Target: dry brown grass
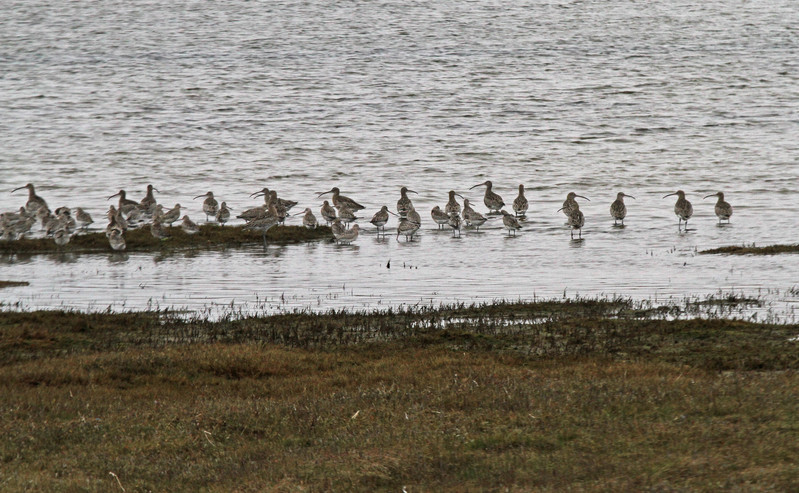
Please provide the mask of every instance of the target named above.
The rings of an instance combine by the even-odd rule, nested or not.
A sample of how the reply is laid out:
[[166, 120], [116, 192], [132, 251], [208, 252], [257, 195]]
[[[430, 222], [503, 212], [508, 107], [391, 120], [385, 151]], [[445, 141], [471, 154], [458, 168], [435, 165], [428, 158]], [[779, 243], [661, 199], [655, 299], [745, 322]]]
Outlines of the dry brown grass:
[[[799, 328], [726, 321], [646, 321], [574, 314], [567, 306], [562, 315], [541, 326], [514, 327], [460, 326], [455, 330], [409, 329], [401, 335], [337, 343], [335, 337], [299, 348], [300, 321], [290, 316], [220, 323], [219, 330], [232, 330], [229, 341], [208, 340], [220, 335], [210, 322], [166, 322], [157, 314], [89, 315], [63, 313], [5, 314], [0, 325], [0, 354], [9, 355], [0, 366], [0, 491], [121, 491], [112, 471], [127, 491], [400, 491], [403, 485], [410, 491], [642, 491], [788, 491], [799, 486], [797, 399], [799, 392], [796, 343], [786, 342]], [[529, 350], [547, 340], [550, 331], [566, 334], [542, 353]], [[318, 323], [332, 327], [346, 316], [338, 314], [317, 317]], [[518, 315], [526, 305], [503, 305], [492, 312]], [[279, 332], [297, 333], [276, 345]], [[391, 322], [373, 314], [375, 328]], [[556, 308], [527, 306], [530, 311]]]

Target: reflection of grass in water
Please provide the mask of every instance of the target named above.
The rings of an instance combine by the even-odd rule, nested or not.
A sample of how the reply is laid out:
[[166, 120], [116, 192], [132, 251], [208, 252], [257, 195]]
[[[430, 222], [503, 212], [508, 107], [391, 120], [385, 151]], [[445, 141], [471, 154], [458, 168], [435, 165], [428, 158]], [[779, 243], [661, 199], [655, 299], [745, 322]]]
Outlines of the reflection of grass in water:
[[[244, 230], [242, 226], [221, 226], [205, 224], [200, 226], [200, 232], [194, 235], [188, 235], [179, 227], [166, 228], [172, 237], [164, 240], [158, 240], [151, 235], [149, 226], [127, 231], [125, 237], [127, 246], [126, 251], [154, 251], [188, 249], [216, 249], [233, 248], [262, 242], [262, 234], [256, 231]], [[0, 253], [51, 253], [59, 251], [72, 252], [101, 252], [112, 251], [103, 232], [76, 234], [66, 246], [58, 248], [51, 238], [25, 239], [0, 243]], [[323, 225], [313, 230], [297, 226], [276, 226], [267, 231], [267, 242], [282, 244], [310, 241], [333, 237], [330, 228]]]
[[5, 489], [114, 491], [117, 477], [126, 490], [284, 490], [300, 485], [309, 490], [499, 490], [671, 490], [759, 489], [789, 490], [797, 482], [795, 405], [799, 391], [799, 355], [788, 339], [799, 334], [797, 325], [769, 325], [727, 320], [664, 320], [661, 312], [621, 298], [397, 310], [384, 313], [293, 314], [218, 321], [177, 319], [171, 312], [91, 314], [57, 312], [3, 313], [0, 319], [0, 456], [4, 465]]
[[784, 253], [799, 253], [799, 244], [792, 245], [774, 245], [762, 247], [757, 247], [753, 245], [749, 246], [729, 246], [706, 250], [700, 251], [699, 254], [721, 254], [744, 255], [772, 255]]

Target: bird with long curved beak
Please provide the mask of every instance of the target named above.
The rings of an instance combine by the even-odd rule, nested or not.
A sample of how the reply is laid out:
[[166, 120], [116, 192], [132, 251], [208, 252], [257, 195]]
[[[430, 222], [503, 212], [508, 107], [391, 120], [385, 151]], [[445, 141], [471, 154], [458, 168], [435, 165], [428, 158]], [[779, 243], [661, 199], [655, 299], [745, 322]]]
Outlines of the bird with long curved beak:
[[588, 198], [577, 194], [575, 192], [571, 192], [567, 194], [567, 197], [561, 209], [568, 218], [572, 209], [575, 208], [579, 209], [579, 205], [577, 203], [575, 199], [577, 197], [582, 198], [588, 201], [591, 201]]
[[318, 198], [326, 194], [331, 193], [333, 194], [332, 199], [332, 203], [334, 207], [339, 208], [343, 206], [354, 212], [364, 209], [365, 207], [348, 197], [341, 195], [338, 187], [333, 187], [332, 189], [326, 192], [318, 193]]
[[461, 195], [453, 190], [449, 190], [449, 199], [445, 207], [444, 212], [450, 215], [459, 215], [461, 212], [461, 207], [455, 198], [456, 195], [462, 199], [465, 198]]
[[729, 224], [729, 220], [733, 213], [733, 209], [731, 205], [724, 200], [724, 192], [716, 192], [718, 193], [711, 194], [704, 197], [703, 200], [714, 196], [718, 197], [717, 203], [715, 205], [714, 211], [716, 215], [719, 219], [719, 225], [725, 219]]
[[42, 209], [49, 210], [46, 201], [35, 193], [35, 189], [33, 183], [29, 183], [24, 186], [15, 189], [10, 192], [12, 193], [24, 189], [28, 189], [29, 194], [27, 202], [25, 206], [26, 211], [30, 214], [33, 214], [37, 212]]
[[[276, 212], [279, 223], [283, 223], [289, 215], [288, 210], [284, 204], [277, 196], [277, 192], [274, 190], [269, 190], [265, 188], [261, 191], [251, 194], [251, 196], [257, 196], [263, 193], [265, 198], [264, 211], [264, 213], [269, 214], [269, 210], [273, 207]], [[245, 214], [253, 210], [252, 208], [250, 211], [245, 211]], [[292, 202], [292, 206], [297, 203], [296, 202]], [[263, 192], [268, 191], [268, 194]]]
[[210, 217], [215, 217], [219, 210], [219, 205], [217, 200], [215, 200], [214, 195], [212, 191], [209, 191], [205, 194], [199, 195], [193, 198], [195, 201], [197, 198], [206, 197], [203, 203], [203, 211], [206, 216], [206, 222], [208, 222]]
[[470, 190], [475, 188], [479, 186], [486, 186], [484, 197], [484, 203], [489, 210], [489, 214], [492, 213], [500, 214], [500, 210], [505, 204], [503, 200], [499, 195], [492, 191], [492, 182], [488, 180], [484, 182], [471, 187], [470, 186]]
[[693, 208], [691, 202], [686, 199], [684, 191], [678, 190], [677, 192], [671, 193], [664, 196], [663, 198], [668, 198], [666, 197], [677, 195], [678, 197], [674, 207], [674, 212], [678, 217], [678, 232], [681, 228], [683, 220], [685, 223], [685, 231], [687, 231], [687, 223], [693, 213]]
[[270, 191], [267, 187], [264, 187], [264, 188], [249, 195], [249, 197], [255, 197], [263, 195], [265, 199], [269, 197]]
[[274, 190], [270, 191], [268, 188], [264, 187], [263, 189], [253, 193], [249, 197], [254, 197], [263, 195], [265, 199], [265, 202], [268, 202], [271, 192], [275, 192], [275, 196], [277, 201], [275, 205], [278, 210], [284, 210], [287, 212], [299, 202], [286, 199], [279, 198]]
[[401, 194], [401, 198], [397, 201], [397, 211], [400, 217], [407, 217], [408, 212], [413, 209], [413, 205], [411, 199], [406, 195], [410, 192], [418, 195], [418, 193], [403, 186], [400, 190]]
[[621, 221], [621, 225], [624, 226], [624, 219], [627, 213], [627, 209], [623, 199], [627, 197], [635, 199], [635, 197], [626, 194], [620, 191], [617, 195], [616, 200], [611, 204], [610, 209], [610, 213], [614, 220], [614, 225], [615, 227], [620, 219]]
[[139, 208], [139, 203], [131, 199], [127, 199], [125, 190], [121, 189], [117, 193], [107, 197], [107, 201], [115, 197], [119, 197], [118, 204], [118, 210], [127, 216], [133, 210]]

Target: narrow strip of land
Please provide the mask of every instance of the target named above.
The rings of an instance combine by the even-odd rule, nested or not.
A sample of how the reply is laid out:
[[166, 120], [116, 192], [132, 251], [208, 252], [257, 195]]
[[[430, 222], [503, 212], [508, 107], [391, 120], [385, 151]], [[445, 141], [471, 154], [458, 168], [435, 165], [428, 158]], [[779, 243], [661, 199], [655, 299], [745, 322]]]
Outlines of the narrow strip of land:
[[[200, 231], [192, 235], [186, 233], [179, 227], [166, 228], [170, 237], [163, 240], [153, 237], [147, 226], [125, 232], [126, 251], [137, 252], [191, 249], [219, 249], [236, 248], [256, 244], [262, 244], [262, 234], [256, 231], [246, 230], [241, 226], [222, 226], [207, 224], [200, 226]], [[85, 253], [112, 252], [107, 236], [102, 232], [77, 233], [66, 246], [58, 247], [51, 238], [22, 239], [11, 241], [0, 242], [0, 254], [5, 253], [34, 254], [64, 252]], [[332, 233], [329, 227], [323, 226], [313, 229], [309, 229], [299, 226], [275, 226], [266, 233], [267, 242], [275, 244], [290, 244], [332, 238]]]
[[700, 251], [699, 254], [718, 254], [741, 255], [773, 255], [787, 253], [799, 253], [799, 244], [792, 244], [790, 245], [773, 245], [760, 247], [752, 246], [728, 246]]

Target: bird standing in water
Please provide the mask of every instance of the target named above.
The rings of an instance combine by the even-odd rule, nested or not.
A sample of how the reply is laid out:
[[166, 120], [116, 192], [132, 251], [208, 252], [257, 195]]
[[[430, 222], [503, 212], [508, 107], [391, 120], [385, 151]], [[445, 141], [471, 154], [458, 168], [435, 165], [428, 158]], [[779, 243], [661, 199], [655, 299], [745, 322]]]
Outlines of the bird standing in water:
[[687, 223], [693, 213], [693, 208], [691, 202], [686, 199], [684, 191], [678, 190], [677, 192], [671, 193], [664, 196], [663, 198], [666, 198], [670, 196], [677, 195], [678, 197], [674, 207], [674, 212], [678, 217], [678, 232], [681, 228], [683, 220], [685, 223], [685, 231], [687, 231]]
[[522, 228], [516, 216], [512, 215], [506, 211], [502, 210], [503, 220], [503, 225], [509, 230], [509, 235], [516, 236], [516, 231]]
[[407, 195], [408, 191], [417, 195], [418, 193], [403, 186], [400, 190], [401, 194], [401, 198], [397, 201], [397, 212], [399, 215], [399, 217], [406, 217], [408, 213], [413, 207], [412, 201], [410, 199]]
[[479, 186], [486, 186], [486, 189], [484, 197], [484, 203], [489, 210], [489, 214], [494, 213], [499, 213], [500, 210], [505, 204], [503, 200], [499, 195], [492, 191], [492, 182], [489, 180], [469, 188], [473, 189]]
[[525, 216], [529, 206], [528, 200], [526, 198], [524, 192], [524, 185], [520, 183], [518, 196], [514, 200], [512, 205], [516, 216], [521, 217]]
[[714, 211], [719, 220], [719, 224], [726, 220], [729, 224], [729, 220], [733, 213], [733, 209], [731, 205], [724, 200], [724, 192], [717, 192], [717, 193], [708, 195], [703, 198], [706, 199], [714, 196], [719, 197], [715, 205]]
[[616, 200], [611, 204], [610, 209], [610, 213], [614, 220], [614, 227], [620, 219], [622, 225], [624, 225], [624, 218], [626, 217], [627, 211], [626, 205], [624, 203], [624, 197], [635, 199], [633, 196], [624, 194], [625, 193], [621, 192], [617, 193]]

